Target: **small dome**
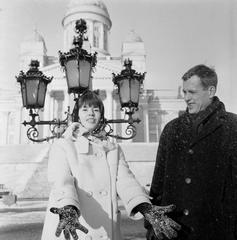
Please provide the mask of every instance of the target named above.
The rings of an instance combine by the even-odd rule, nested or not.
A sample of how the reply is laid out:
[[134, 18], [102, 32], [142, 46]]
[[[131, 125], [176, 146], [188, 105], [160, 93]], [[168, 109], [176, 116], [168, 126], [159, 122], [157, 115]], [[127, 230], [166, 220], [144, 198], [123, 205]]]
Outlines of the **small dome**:
[[24, 38], [24, 41], [37, 42], [41, 42], [45, 43], [44, 39], [38, 32], [36, 28], [33, 32], [34, 33], [32, 33]]
[[143, 42], [143, 41], [139, 35], [133, 30], [131, 30], [126, 37], [124, 41], [125, 42]]
[[93, 11], [94, 6], [95, 7], [99, 8], [103, 12], [106, 17], [110, 18], [109, 15], [106, 5], [104, 4], [102, 0], [70, 0], [70, 1], [68, 5], [68, 12], [69, 12], [77, 7], [83, 7], [81, 6], [89, 8], [91, 7]]
[[38, 34], [40, 33], [36, 30], [38, 29], [34, 29], [33, 33], [32, 33], [28, 35], [24, 38], [23, 42], [29, 42], [33, 43], [42, 42], [45, 50], [46, 50], [47, 52], [46, 47], [45, 41], [41, 34]]

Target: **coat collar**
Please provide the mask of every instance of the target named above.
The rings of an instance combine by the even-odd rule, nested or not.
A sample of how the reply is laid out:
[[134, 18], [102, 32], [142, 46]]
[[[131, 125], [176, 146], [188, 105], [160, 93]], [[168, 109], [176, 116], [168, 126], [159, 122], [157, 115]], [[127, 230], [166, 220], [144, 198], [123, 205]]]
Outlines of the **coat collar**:
[[217, 97], [214, 97], [213, 101], [205, 110], [201, 112], [196, 115], [191, 116], [191, 115], [187, 113], [186, 116], [186, 122], [191, 123], [192, 129], [193, 140], [190, 145], [193, 146], [194, 144], [207, 136], [222, 125], [225, 118], [226, 113], [224, 105]]
[[88, 137], [88, 138], [84, 136], [81, 136], [76, 139], [78, 140], [75, 140], [75, 143], [78, 153], [89, 153], [89, 146], [90, 144], [95, 145], [99, 148], [103, 149], [106, 152], [110, 151], [116, 148], [116, 144], [109, 141], [109, 139], [103, 141], [97, 138], [92, 136], [93, 137]]

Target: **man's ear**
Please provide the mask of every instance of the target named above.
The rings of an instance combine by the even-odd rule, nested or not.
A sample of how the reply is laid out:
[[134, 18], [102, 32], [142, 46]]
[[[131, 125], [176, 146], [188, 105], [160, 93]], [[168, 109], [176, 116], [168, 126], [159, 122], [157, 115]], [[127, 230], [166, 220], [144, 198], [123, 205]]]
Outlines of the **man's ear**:
[[212, 99], [215, 95], [216, 91], [216, 87], [214, 86], [210, 86], [208, 89], [210, 99], [211, 97]]

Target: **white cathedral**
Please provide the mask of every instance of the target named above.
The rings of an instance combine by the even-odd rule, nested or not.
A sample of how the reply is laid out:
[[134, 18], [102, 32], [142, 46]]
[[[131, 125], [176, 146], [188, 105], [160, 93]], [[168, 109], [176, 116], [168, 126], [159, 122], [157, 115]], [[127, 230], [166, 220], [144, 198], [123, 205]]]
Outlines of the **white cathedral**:
[[[105, 114], [107, 119], [123, 118], [123, 114], [120, 110], [118, 97], [115, 93], [114, 86], [112, 82], [112, 73], [119, 73], [123, 68], [124, 59], [132, 59], [132, 68], [141, 73], [146, 72], [146, 57], [145, 44], [141, 38], [133, 31], [130, 32], [122, 43], [121, 55], [116, 57], [110, 55], [109, 48], [109, 36], [112, 25], [112, 21], [105, 5], [101, 0], [70, 0], [64, 17], [62, 20], [64, 48], [61, 51], [68, 52], [72, 47], [73, 36], [75, 35], [74, 29], [76, 20], [85, 19], [87, 24], [87, 35], [90, 43], [83, 46], [88, 51], [98, 53], [97, 58], [97, 62], [93, 76], [93, 89], [100, 89], [106, 110]], [[65, 75], [58, 61], [58, 56], [48, 56], [46, 43], [38, 31], [34, 29], [34, 32], [23, 41], [20, 46], [20, 64], [21, 68], [25, 73], [29, 68], [29, 64], [32, 59], [40, 61], [40, 69], [45, 75], [49, 77], [53, 76], [53, 80], [48, 86], [44, 109], [40, 110], [40, 114], [41, 120], [64, 119], [67, 106], [73, 107], [73, 102], [67, 91]], [[172, 119], [178, 116], [179, 112], [185, 109], [185, 105], [180, 93], [180, 89], [161, 90], [149, 89], [143, 89], [140, 99], [139, 110], [134, 117], [138, 117], [142, 120], [137, 127], [137, 136], [131, 141], [148, 143], [153, 142], [158, 142], [160, 134], [165, 124]], [[22, 108], [22, 102], [19, 90], [17, 94], [7, 93], [1, 94], [0, 101], [0, 145], [9, 144], [21, 144], [30, 143], [26, 135], [27, 128], [21, 124], [24, 120], [29, 120], [28, 111]], [[48, 126], [39, 128], [41, 136], [46, 136], [50, 134]], [[115, 133], [120, 133], [123, 127], [118, 124], [115, 127]]]

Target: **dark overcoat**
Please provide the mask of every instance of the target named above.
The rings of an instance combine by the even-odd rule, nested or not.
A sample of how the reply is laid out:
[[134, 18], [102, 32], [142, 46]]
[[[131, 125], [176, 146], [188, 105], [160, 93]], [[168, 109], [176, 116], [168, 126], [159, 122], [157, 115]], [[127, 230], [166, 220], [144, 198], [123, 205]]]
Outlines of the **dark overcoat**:
[[168, 123], [164, 129], [160, 140], [151, 188], [150, 194], [153, 199], [153, 204], [160, 205], [176, 204], [176, 209], [170, 216], [182, 225], [182, 229], [177, 239], [198, 240], [230, 240], [237, 239], [237, 115], [225, 111], [224, 105], [216, 96], [212, 104], [207, 107], [205, 111], [201, 112], [194, 117], [190, 114], [186, 113]]

